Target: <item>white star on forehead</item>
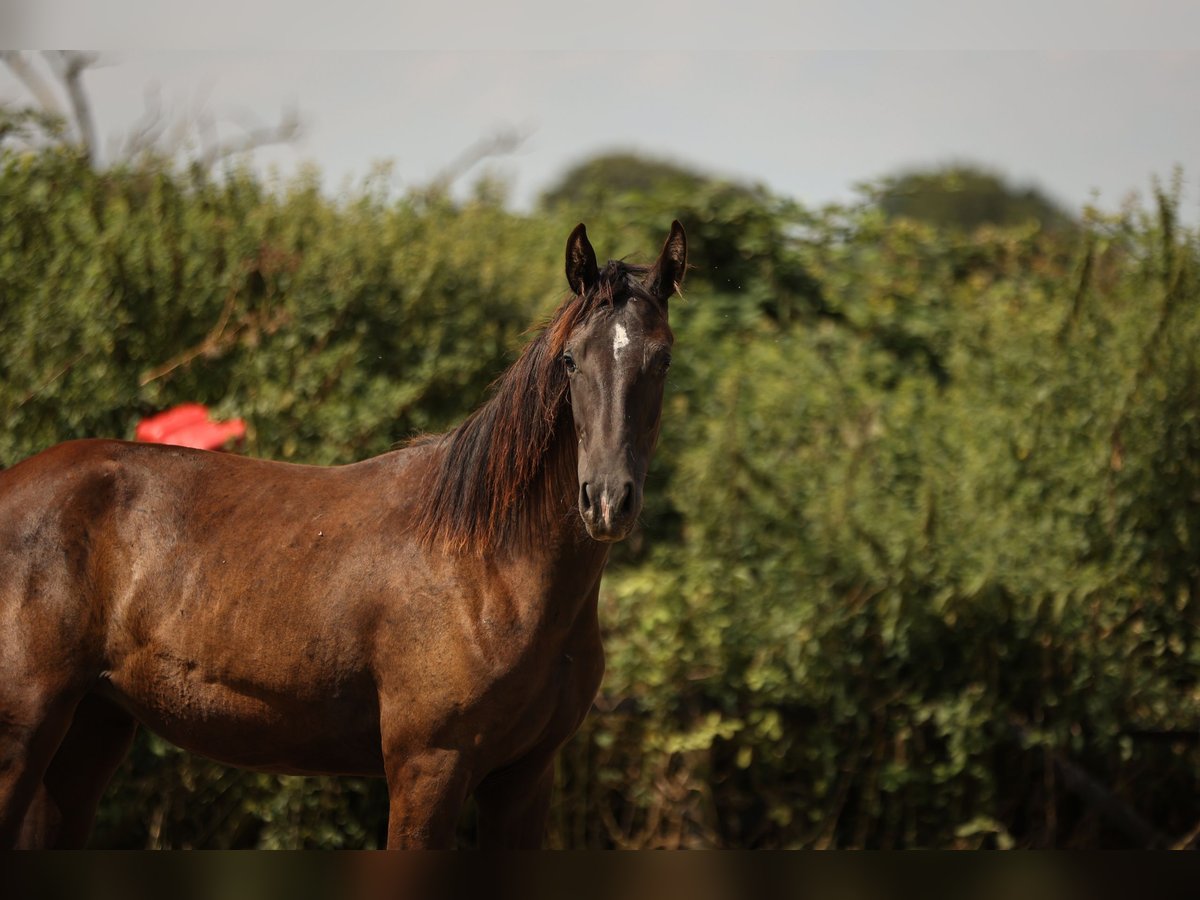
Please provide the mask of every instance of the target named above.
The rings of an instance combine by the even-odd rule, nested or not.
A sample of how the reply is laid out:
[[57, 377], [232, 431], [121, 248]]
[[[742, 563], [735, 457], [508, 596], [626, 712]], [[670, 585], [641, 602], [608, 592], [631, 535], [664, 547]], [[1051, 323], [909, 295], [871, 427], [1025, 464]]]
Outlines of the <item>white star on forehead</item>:
[[618, 361], [623, 350], [630, 342], [627, 332], [624, 326], [619, 323], [615, 325], [613, 347], [614, 359]]

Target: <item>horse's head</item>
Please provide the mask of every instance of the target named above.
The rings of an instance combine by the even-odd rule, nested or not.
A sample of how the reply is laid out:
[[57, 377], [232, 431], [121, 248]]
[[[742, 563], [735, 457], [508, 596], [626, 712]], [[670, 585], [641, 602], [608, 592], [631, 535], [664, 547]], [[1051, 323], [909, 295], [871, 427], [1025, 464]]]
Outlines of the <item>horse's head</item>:
[[569, 284], [589, 310], [564, 340], [562, 360], [569, 377], [569, 398], [578, 440], [578, 507], [588, 532], [596, 541], [620, 541], [632, 530], [642, 506], [643, 485], [659, 429], [665, 377], [670, 364], [673, 336], [668, 324], [668, 300], [682, 282], [686, 264], [686, 239], [681, 225], [675, 221], [657, 263], [647, 269], [611, 261], [601, 272], [582, 223], [572, 232], [566, 247], [566, 272]]

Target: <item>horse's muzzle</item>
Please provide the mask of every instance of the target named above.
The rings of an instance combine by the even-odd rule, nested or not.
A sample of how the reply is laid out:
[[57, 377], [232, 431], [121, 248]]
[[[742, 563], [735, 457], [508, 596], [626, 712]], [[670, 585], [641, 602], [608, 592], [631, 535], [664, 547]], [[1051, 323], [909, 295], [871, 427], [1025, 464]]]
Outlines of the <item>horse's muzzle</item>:
[[605, 480], [598, 482], [583, 482], [580, 487], [579, 509], [589, 535], [597, 541], [614, 542], [624, 539], [633, 528], [640, 508], [640, 491], [632, 481], [620, 479]]

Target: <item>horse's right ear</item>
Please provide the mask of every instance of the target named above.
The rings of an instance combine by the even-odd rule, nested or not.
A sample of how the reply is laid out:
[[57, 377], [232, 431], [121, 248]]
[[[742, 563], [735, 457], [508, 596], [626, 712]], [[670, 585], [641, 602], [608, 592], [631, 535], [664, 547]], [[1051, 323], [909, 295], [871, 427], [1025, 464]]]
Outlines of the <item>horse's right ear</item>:
[[585, 225], [581, 222], [572, 232], [568, 239], [566, 249], [566, 276], [571, 289], [577, 294], [581, 296], [597, 282], [599, 272], [595, 253], [587, 237]]
[[676, 220], [672, 222], [671, 229], [660, 256], [647, 275], [646, 283], [657, 298], [665, 304], [670, 297], [678, 291], [687, 268], [687, 253], [686, 238], [682, 225]]

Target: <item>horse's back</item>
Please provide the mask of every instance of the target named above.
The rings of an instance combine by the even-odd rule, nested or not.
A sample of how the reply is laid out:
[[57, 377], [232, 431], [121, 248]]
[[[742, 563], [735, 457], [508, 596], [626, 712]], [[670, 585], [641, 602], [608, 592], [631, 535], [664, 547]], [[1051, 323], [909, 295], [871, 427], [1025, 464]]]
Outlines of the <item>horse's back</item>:
[[178, 447], [92, 439], [62, 443], [0, 472], [0, 603], [46, 606], [57, 596], [91, 606], [90, 617], [111, 620], [129, 615], [132, 603], [143, 621], [126, 621], [124, 630], [137, 636], [179, 603], [250, 615], [281, 627], [300, 614], [315, 614], [303, 604], [317, 597], [345, 594], [357, 570], [386, 541], [392, 556], [405, 555], [397, 536], [406, 529], [406, 506], [414, 491], [385, 490], [401, 481], [411, 452], [391, 454], [346, 467], [301, 466]]
[[297, 466], [187, 448], [98, 439], [63, 442], [0, 472], [0, 556], [11, 583], [13, 572], [35, 571], [44, 577], [54, 572], [73, 577], [74, 594], [114, 594], [125, 576], [150, 566], [164, 574], [208, 554], [223, 541], [234, 551], [260, 546], [273, 549], [281, 533], [307, 529], [307, 523], [344, 507], [361, 509], [378, 492], [349, 468]]

